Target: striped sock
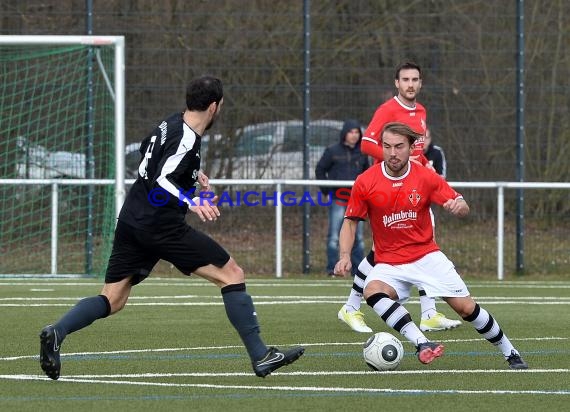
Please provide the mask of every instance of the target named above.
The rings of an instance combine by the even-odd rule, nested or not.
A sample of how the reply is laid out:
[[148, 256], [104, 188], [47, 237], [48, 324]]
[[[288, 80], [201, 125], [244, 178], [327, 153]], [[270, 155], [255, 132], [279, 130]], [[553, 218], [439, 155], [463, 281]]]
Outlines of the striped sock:
[[386, 322], [386, 324], [401, 334], [413, 344], [416, 346], [420, 343], [428, 342], [428, 340], [420, 330], [413, 322], [410, 313], [401, 305], [388, 297], [390, 296], [383, 293], [378, 293], [371, 296], [366, 300], [368, 305], [372, 307], [377, 314]]
[[470, 322], [478, 332], [480, 334], [487, 340], [494, 345], [498, 347], [506, 358], [510, 356], [513, 351], [518, 354], [516, 350], [493, 317], [487, 311], [476, 304], [475, 308], [472, 314], [463, 318], [466, 321]]

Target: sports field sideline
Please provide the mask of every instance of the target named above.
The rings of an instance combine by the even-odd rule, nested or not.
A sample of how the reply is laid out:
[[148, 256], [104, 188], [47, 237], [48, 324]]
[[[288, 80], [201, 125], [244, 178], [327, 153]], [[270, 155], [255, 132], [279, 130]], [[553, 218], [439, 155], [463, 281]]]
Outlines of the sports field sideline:
[[[283, 347], [301, 344], [307, 349], [300, 360], [265, 379], [257, 378], [253, 373], [245, 350], [226, 317], [218, 289], [202, 280], [181, 277], [169, 279], [151, 278], [135, 288], [125, 310], [68, 337], [62, 346], [62, 376], [57, 382], [44, 377], [38, 363], [39, 331], [46, 324], [54, 321], [79, 299], [99, 293], [102, 283], [96, 279], [0, 279], [0, 306], [2, 310], [2, 334], [0, 338], [0, 410], [27, 411], [57, 405], [57, 411], [98, 410], [108, 407], [134, 411], [149, 407], [161, 410], [302, 410], [358, 410], [406, 408], [429, 410], [566, 410], [570, 398], [570, 281], [467, 281], [472, 295], [492, 313], [528, 362], [530, 369], [526, 371], [510, 371], [499, 352], [466, 324], [453, 331], [428, 333], [428, 338], [445, 343], [446, 354], [429, 366], [418, 363], [412, 345], [402, 339], [406, 353], [398, 369], [391, 372], [371, 372], [362, 360], [362, 345], [369, 335], [355, 333], [338, 320], [336, 314], [345, 299], [351, 284], [351, 279], [253, 279], [248, 282], [248, 292], [253, 296], [264, 339], [268, 344]], [[391, 331], [369, 308], [363, 307], [367, 323], [376, 331]], [[406, 304], [415, 320], [420, 319], [417, 297]], [[437, 308], [449, 317], [457, 318], [442, 301]]]

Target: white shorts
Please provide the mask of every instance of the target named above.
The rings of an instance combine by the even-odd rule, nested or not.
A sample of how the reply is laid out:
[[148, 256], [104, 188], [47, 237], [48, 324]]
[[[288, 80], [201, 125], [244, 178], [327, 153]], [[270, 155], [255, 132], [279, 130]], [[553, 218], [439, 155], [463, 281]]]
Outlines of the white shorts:
[[399, 301], [406, 301], [410, 296], [410, 289], [415, 286], [426, 291], [427, 297], [465, 297], [470, 295], [467, 287], [460, 276], [457, 272], [452, 262], [440, 251], [436, 251], [426, 255], [417, 261], [410, 263], [397, 265], [393, 265], [380, 263], [375, 265], [371, 272], [367, 276], [364, 285], [364, 290], [371, 281], [380, 280], [395, 289]]

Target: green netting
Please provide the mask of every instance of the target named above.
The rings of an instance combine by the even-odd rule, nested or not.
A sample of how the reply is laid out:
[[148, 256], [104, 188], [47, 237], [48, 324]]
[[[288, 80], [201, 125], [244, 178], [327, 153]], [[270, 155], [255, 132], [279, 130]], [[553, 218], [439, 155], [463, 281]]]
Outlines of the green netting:
[[[57, 238], [57, 274], [100, 274], [105, 267], [114, 219], [114, 186], [73, 186], [64, 184], [69, 179], [114, 179], [114, 101], [102, 71], [113, 81], [114, 47], [64, 46], [0, 45], [0, 179], [58, 179]], [[12, 182], [0, 184], [0, 274], [42, 274], [51, 272], [52, 220], [52, 185], [16, 183]]]

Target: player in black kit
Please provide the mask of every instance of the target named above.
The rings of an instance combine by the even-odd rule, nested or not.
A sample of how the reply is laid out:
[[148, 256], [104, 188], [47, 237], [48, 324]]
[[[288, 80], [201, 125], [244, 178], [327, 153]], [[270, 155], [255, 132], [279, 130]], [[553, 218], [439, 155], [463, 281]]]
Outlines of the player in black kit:
[[44, 327], [40, 334], [40, 366], [50, 379], [59, 379], [61, 369], [60, 347], [67, 335], [88, 326], [96, 320], [116, 313], [125, 306], [132, 287], [145, 279], [159, 259], [169, 261], [185, 275], [196, 274], [220, 287], [227, 316], [244, 343], [257, 376], [264, 377], [280, 367], [295, 361], [303, 354], [304, 348], [296, 347], [286, 351], [266, 346], [261, 337], [252, 299], [246, 292], [244, 272], [223, 248], [206, 234], [194, 229], [184, 221], [187, 210], [197, 214], [202, 221], [215, 220], [220, 214], [214, 197], [205, 202], [194, 195], [193, 190], [197, 181], [204, 191], [210, 191], [207, 177], [200, 172], [200, 149], [201, 135], [212, 126], [219, 114], [223, 103], [223, 88], [220, 80], [210, 76], [204, 76], [190, 81], [186, 91], [186, 111], [172, 115], [160, 123], [142, 143], [140, 149], [142, 157], [139, 167], [138, 177], [128, 194], [118, 218], [111, 256], [108, 263], [104, 285], [100, 295], [82, 299], [55, 324]]

